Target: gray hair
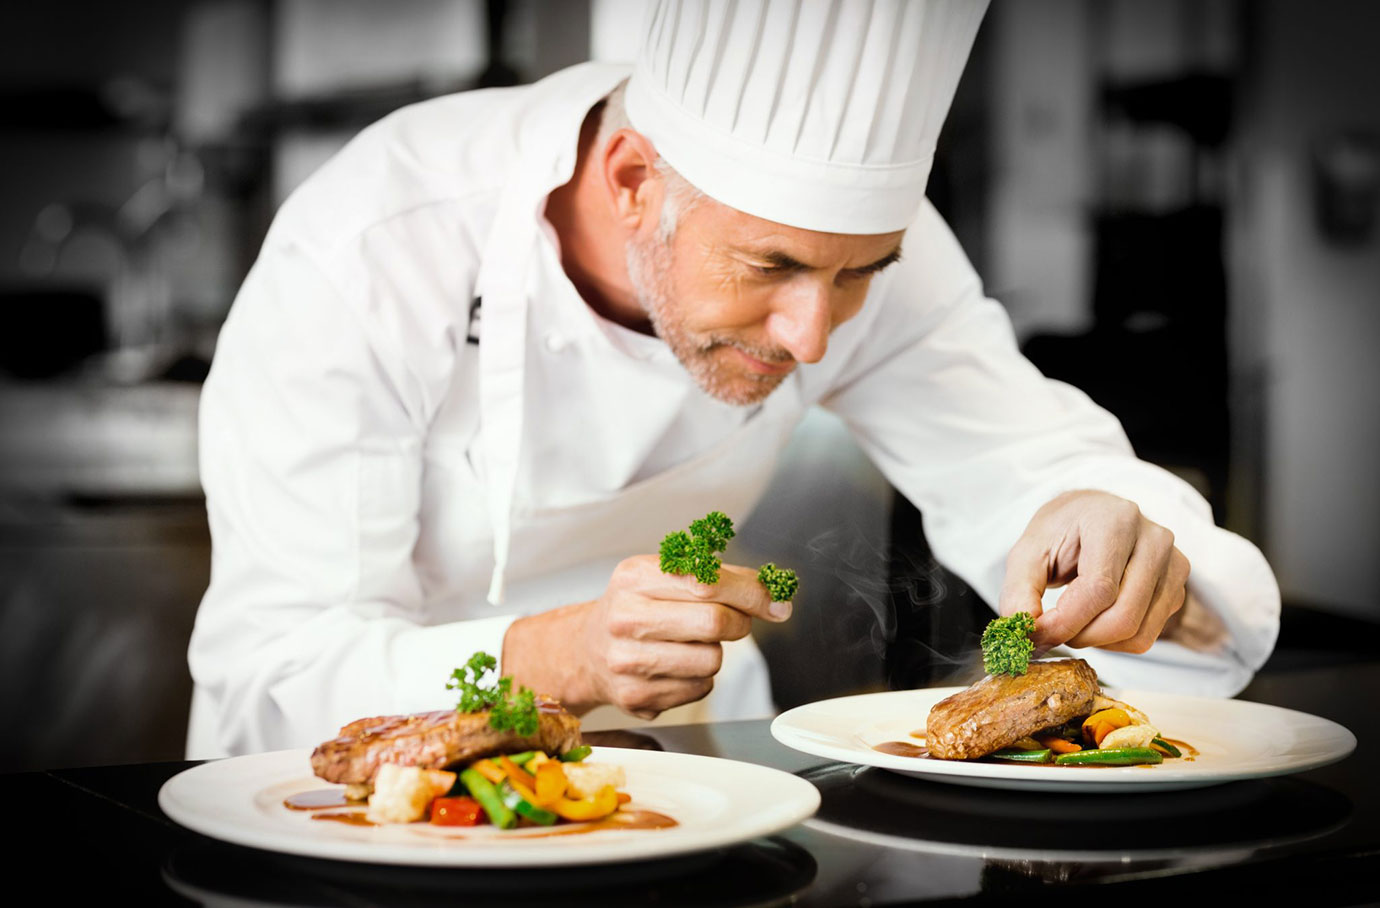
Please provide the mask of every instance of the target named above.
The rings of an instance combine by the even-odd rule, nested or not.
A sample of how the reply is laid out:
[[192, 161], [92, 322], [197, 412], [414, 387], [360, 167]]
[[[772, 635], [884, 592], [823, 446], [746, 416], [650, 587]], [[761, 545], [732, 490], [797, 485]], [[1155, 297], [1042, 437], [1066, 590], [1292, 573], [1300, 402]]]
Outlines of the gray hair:
[[[666, 193], [660, 216], [658, 229], [663, 242], [669, 243], [674, 235], [681, 218], [706, 197], [703, 193], [671, 167], [662, 157], [658, 156], [653, 165], [653, 171], [663, 181]], [[623, 80], [605, 99], [595, 143], [595, 148], [602, 149], [620, 129], [633, 129], [626, 112], [624, 97], [627, 81]]]

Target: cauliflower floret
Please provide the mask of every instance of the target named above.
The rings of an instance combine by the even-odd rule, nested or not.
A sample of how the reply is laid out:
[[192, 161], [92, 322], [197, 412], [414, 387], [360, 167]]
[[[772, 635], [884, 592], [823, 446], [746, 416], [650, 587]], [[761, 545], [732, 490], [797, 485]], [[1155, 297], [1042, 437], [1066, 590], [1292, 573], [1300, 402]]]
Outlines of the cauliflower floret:
[[1141, 711], [1121, 701], [1111, 698], [1099, 693], [1095, 696], [1093, 705], [1089, 712], [1093, 713], [1112, 708], [1119, 708], [1126, 712], [1133, 724], [1146, 725], [1150, 724], [1148, 717]]
[[373, 791], [373, 787], [372, 783], [358, 783], [356, 784], [347, 784], [345, 790], [345, 798], [350, 801], [367, 801]]
[[374, 778], [374, 790], [368, 801], [367, 817], [371, 822], [383, 824], [415, 822], [423, 817], [431, 801], [449, 791], [457, 778], [456, 773], [392, 764], [383, 764]]
[[1098, 745], [1098, 749], [1146, 748], [1150, 746], [1153, 739], [1159, 736], [1158, 730], [1147, 724], [1133, 724], [1116, 729], [1108, 733]]
[[568, 785], [568, 797], [579, 799], [592, 798], [604, 785], [611, 785], [617, 790], [626, 784], [625, 773], [621, 766], [610, 764], [592, 763], [570, 763], [563, 766]]

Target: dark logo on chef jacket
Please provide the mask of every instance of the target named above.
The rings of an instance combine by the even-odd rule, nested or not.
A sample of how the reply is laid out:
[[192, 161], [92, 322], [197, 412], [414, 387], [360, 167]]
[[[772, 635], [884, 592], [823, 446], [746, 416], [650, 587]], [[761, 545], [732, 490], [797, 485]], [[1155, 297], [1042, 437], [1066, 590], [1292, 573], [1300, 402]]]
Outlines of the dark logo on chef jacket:
[[482, 298], [476, 297], [469, 306], [468, 327], [466, 341], [469, 344], [478, 345], [479, 341], [480, 321], [482, 302]]

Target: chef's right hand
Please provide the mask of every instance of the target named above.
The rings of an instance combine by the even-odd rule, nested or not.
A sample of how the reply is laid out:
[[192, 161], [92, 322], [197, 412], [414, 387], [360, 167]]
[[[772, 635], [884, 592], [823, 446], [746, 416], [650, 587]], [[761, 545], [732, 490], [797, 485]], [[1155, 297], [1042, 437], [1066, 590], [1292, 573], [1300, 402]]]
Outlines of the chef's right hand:
[[752, 569], [724, 564], [717, 584], [702, 584], [693, 577], [661, 573], [658, 556], [644, 555], [626, 559], [617, 566], [604, 593], [597, 599], [518, 619], [510, 627], [503, 645], [502, 673], [514, 676], [517, 683], [560, 699], [567, 709], [579, 714], [601, 704], [612, 704], [640, 718], [651, 719], [666, 709], [700, 699], [709, 693], [723, 657], [722, 642], [747, 637], [754, 617], [776, 622], [786, 621], [792, 611], [789, 603], [774, 603]]

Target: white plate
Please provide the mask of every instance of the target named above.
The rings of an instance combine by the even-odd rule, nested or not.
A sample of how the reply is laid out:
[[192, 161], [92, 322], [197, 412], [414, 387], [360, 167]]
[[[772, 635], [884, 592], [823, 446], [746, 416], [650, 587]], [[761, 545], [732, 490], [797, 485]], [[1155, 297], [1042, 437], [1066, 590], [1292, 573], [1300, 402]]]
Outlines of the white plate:
[[311, 812], [285, 808], [284, 798], [305, 791], [336, 787], [312, 775], [308, 750], [283, 751], [223, 759], [188, 769], [168, 780], [159, 791], [159, 805], [169, 817], [198, 832], [236, 844], [303, 856], [384, 864], [492, 868], [595, 864], [665, 858], [726, 846], [779, 831], [813, 815], [821, 801], [815, 786], [780, 770], [718, 758], [657, 751], [596, 747], [589, 759], [624, 766], [628, 780], [623, 789], [633, 797], [629, 808], [655, 811], [672, 817], [679, 825], [664, 829], [599, 830], [586, 834], [533, 837], [538, 830], [463, 829], [422, 823], [367, 827], [311, 820]]
[[1232, 781], [1300, 772], [1340, 760], [1353, 751], [1357, 740], [1344, 726], [1312, 715], [1248, 701], [1205, 698], [1140, 691], [1117, 691], [1114, 696], [1144, 712], [1165, 737], [1190, 743], [1199, 753], [1190, 760], [1176, 758], [1154, 766], [1101, 767], [1031, 766], [893, 756], [873, 749], [886, 741], [907, 741], [911, 732], [924, 727], [932, 704], [964, 688], [952, 687], [866, 694], [811, 703], [787, 711], [772, 721], [771, 732], [778, 741], [799, 751], [836, 760], [877, 767], [930, 780], [985, 787], [1047, 791], [1150, 791], [1203, 787]]

